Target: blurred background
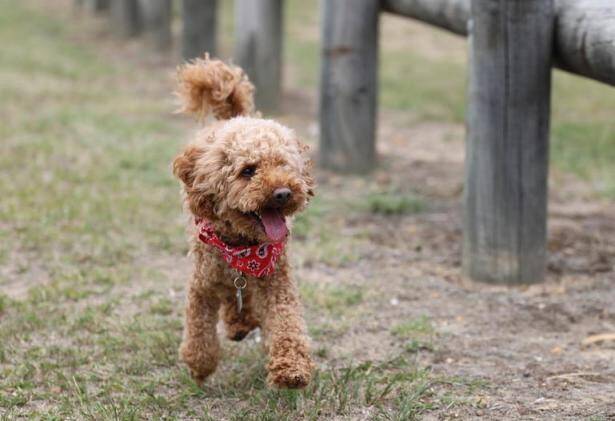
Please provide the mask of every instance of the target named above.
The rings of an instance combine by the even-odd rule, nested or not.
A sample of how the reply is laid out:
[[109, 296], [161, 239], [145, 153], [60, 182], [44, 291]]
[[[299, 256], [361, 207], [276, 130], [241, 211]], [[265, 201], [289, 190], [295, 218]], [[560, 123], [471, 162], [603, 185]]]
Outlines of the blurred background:
[[[318, 97], [322, 26], [319, 2], [284, 0], [281, 93], [277, 108], [264, 114], [293, 128], [313, 147], [319, 188], [311, 207], [295, 221], [291, 249], [319, 372], [306, 391], [270, 391], [265, 384], [264, 360], [258, 333], [239, 344], [224, 341], [224, 357], [215, 375], [200, 390], [177, 359], [181, 335], [185, 284], [190, 271], [178, 183], [171, 175], [170, 162], [199, 125], [174, 113], [174, 68], [182, 62], [182, 2], [173, 1], [169, 36], [144, 29], [138, 34], [127, 33], [106, 7], [72, 0], [0, 0], [0, 409], [2, 418], [97, 419], [188, 418], [219, 419], [381, 419], [509, 417], [615, 416], [615, 346], [611, 332], [615, 332], [615, 89], [555, 69], [552, 106], [547, 276], [544, 284], [513, 288], [474, 284], [461, 276], [462, 206], [468, 44], [465, 39], [407, 18], [384, 13], [380, 17], [377, 167], [354, 175], [332, 172], [318, 166]], [[237, 30], [232, 0], [218, 0], [216, 56], [233, 60]]]

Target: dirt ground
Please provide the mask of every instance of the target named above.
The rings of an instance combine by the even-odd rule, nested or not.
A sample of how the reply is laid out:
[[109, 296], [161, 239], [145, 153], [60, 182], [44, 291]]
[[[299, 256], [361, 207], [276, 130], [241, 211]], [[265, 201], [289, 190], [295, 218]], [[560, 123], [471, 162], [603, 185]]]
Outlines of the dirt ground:
[[[401, 218], [367, 218], [345, 221], [350, 230], [359, 226], [370, 234], [357, 265], [336, 269], [331, 282], [348, 279], [369, 289], [379, 284], [382, 293], [365, 303], [364, 318], [347, 334], [334, 340], [337, 346], [359, 359], [384, 355], [393, 344], [387, 343], [387, 330], [394, 322], [427, 315], [433, 320], [435, 332], [431, 349], [419, 351], [418, 359], [442, 375], [483, 379], [486, 383], [477, 398], [478, 407], [436, 411], [425, 418], [483, 416], [494, 419], [551, 419], [597, 417], [615, 418], [615, 341], [583, 344], [583, 340], [593, 335], [615, 331], [615, 204], [588, 197], [584, 183], [557, 174], [552, 177], [549, 207], [548, 274], [545, 284], [516, 288], [494, 287], [473, 283], [461, 276], [461, 218], [460, 197], [463, 168], [462, 127], [429, 124], [408, 128], [398, 127], [384, 116], [379, 143], [386, 169], [376, 171], [374, 178], [384, 183], [404, 184], [430, 198], [429, 212]], [[328, 177], [322, 174], [321, 189], [335, 188]], [[318, 268], [307, 270], [309, 277], [323, 277]]]
[[[378, 141], [380, 167], [368, 176], [341, 176], [317, 168], [318, 193], [326, 204], [317, 228], [332, 227], [348, 257], [329, 261], [313, 250], [308, 240], [293, 245], [298, 278], [302, 285], [339, 286], [362, 292], [364, 298], [332, 323], [330, 313], [307, 306], [308, 325], [322, 328], [314, 340], [316, 350], [326, 345], [327, 352], [317, 360], [320, 367], [334, 366], [340, 361], [384, 361], [407, 346], [407, 338], [391, 335], [391, 328], [407, 320], [424, 320], [425, 327], [415, 326], [416, 338], [411, 353], [419, 366], [429, 369], [435, 378], [456, 379], [467, 386], [461, 395], [453, 379], [429, 384], [441, 397], [452, 391], [451, 405], [439, 405], [421, 415], [426, 419], [474, 418], [499, 419], [615, 419], [615, 340], [591, 341], [595, 334], [615, 333], [615, 203], [592, 193], [591, 186], [573, 176], [553, 171], [550, 180], [547, 282], [529, 287], [506, 288], [473, 283], [461, 276], [461, 202], [464, 154], [462, 125], [445, 122], [414, 122], [401, 112], [383, 110], [380, 115]], [[98, 44], [101, 52], [112, 60], [128, 61], [152, 77], [131, 88], [154, 101], [167, 101], [174, 58], [142, 53], [139, 44], [118, 45], [94, 32], [75, 38], [76, 43]], [[336, 211], [339, 202], [352, 201], [358, 192], [378, 189], [418, 195], [427, 205], [420, 213], [386, 216], [364, 212], [346, 214]], [[316, 147], [317, 129], [315, 94], [310, 90], [293, 87], [286, 90], [280, 120], [293, 127]], [[182, 285], [190, 266], [177, 264], [178, 256], [150, 255], [148, 265], [168, 274], [173, 303], [181, 307], [183, 299]], [[17, 269], [3, 268], [8, 295], [18, 300], [27, 286], [17, 280]], [[352, 419], [370, 418], [368, 410], [348, 416]], [[39, 280], [35, 264], [27, 273]], [[178, 122], [189, 130], [190, 122]]]
[[[590, 185], [573, 176], [554, 171], [550, 175], [547, 281], [541, 285], [507, 288], [475, 283], [461, 276], [461, 203], [464, 157], [464, 128], [458, 125], [435, 122], [408, 125], [408, 116], [387, 110], [380, 112], [378, 143], [381, 166], [371, 177], [378, 186], [402, 186], [429, 199], [428, 211], [415, 216], [393, 217], [365, 217], [343, 221], [348, 232], [357, 229], [367, 231], [369, 240], [363, 245], [358, 263], [329, 272], [318, 266], [304, 270], [308, 278], [330, 278], [330, 283], [348, 279], [352, 285], [382, 291], [364, 304], [361, 320], [345, 335], [330, 339], [340, 354], [350, 354], [358, 360], [383, 357], [399, 344], [391, 343], [387, 332], [396, 322], [428, 315], [433, 321], [435, 331], [429, 349], [421, 349], [416, 358], [435, 372], [450, 377], [472, 378], [486, 381], [470, 406], [459, 408], [445, 408], [429, 413], [425, 419], [486, 417], [492, 419], [615, 419], [615, 341], [592, 341], [596, 334], [615, 333], [615, 203], [595, 196]], [[294, 125], [308, 134], [316, 106], [309, 93], [295, 91], [287, 109]], [[320, 190], [333, 191], [336, 197], [344, 197], [349, 188], [360, 189], [369, 181], [352, 179], [344, 180], [320, 170]], [[306, 102], [303, 107], [296, 106], [300, 97]]]

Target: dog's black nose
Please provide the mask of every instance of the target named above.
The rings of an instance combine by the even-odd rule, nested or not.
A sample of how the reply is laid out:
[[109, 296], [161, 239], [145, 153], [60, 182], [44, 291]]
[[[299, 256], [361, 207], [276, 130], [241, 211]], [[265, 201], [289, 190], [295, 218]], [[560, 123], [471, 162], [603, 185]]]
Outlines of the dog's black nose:
[[279, 206], [281, 206], [287, 203], [290, 199], [292, 195], [291, 189], [283, 187], [285, 188], [278, 188], [273, 192], [272, 199], [275, 204]]

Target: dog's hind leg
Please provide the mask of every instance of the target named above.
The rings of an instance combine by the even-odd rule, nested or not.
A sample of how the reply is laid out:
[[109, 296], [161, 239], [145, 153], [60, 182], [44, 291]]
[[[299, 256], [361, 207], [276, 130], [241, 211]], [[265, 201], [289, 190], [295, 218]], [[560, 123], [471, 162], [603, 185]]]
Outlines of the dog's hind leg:
[[179, 350], [183, 361], [187, 364], [195, 381], [200, 384], [216, 369], [220, 355], [220, 346], [216, 330], [220, 301], [215, 292], [201, 287], [195, 279], [188, 288], [183, 341]]
[[252, 297], [252, 289], [249, 287], [242, 290], [243, 302], [241, 312], [238, 311], [238, 304], [234, 290], [225, 295], [221, 304], [220, 315], [224, 323], [227, 337], [231, 340], [236, 341], [240, 341], [246, 337], [248, 333], [260, 326], [256, 318], [253, 310]]

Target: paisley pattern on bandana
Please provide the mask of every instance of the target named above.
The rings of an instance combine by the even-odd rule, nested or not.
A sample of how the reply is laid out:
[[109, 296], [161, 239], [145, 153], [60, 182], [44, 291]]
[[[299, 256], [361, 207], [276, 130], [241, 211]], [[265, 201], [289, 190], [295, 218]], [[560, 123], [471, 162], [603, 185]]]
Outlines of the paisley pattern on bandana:
[[204, 243], [213, 246], [221, 252], [223, 258], [232, 268], [236, 269], [245, 274], [256, 277], [263, 277], [272, 274], [275, 270], [275, 265], [279, 257], [282, 253], [285, 245], [284, 241], [260, 244], [255, 246], [230, 246], [223, 242], [215, 232], [214, 226], [210, 221], [200, 218], [195, 218], [198, 238]]

